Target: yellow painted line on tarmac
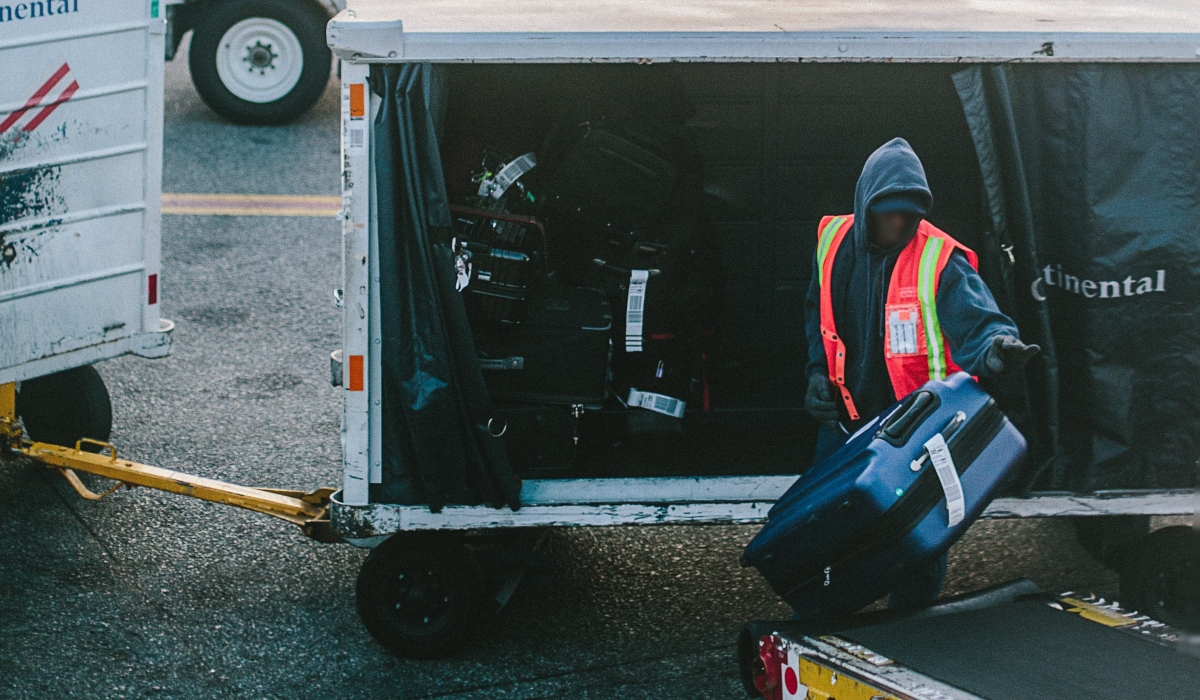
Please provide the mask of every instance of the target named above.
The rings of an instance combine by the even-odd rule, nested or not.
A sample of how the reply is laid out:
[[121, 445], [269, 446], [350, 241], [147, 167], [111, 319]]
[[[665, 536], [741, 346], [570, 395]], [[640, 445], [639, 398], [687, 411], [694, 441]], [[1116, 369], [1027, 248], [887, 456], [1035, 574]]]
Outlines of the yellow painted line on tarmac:
[[243, 216], [332, 217], [339, 213], [343, 199], [338, 195], [272, 195], [226, 194], [165, 193], [162, 196], [162, 213], [174, 215]]

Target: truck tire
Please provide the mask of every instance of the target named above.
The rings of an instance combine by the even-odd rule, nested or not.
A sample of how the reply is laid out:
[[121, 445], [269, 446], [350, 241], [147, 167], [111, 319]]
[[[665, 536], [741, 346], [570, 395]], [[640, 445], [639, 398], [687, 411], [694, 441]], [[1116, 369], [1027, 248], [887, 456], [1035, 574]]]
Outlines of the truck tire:
[[1196, 554], [1196, 534], [1190, 526], [1172, 526], [1155, 531], [1141, 542], [1120, 579], [1120, 602], [1123, 608], [1134, 610], [1174, 627], [1182, 627], [1189, 621], [1195, 621], [1197, 613], [1196, 586], [1200, 572], [1193, 571], [1191, 560]]
[[483, 607], [483, 575], [471, 551], [464, 547], [462, 533], [400, 533], [391, 537], [373, 550], [361, 567], [356, 583], [356, 605], [361, 620], [372, 636], [391, 653], [404, 658], [425, 659], [445, 658], [458, 652], [474, 631]]
[[20, 382], [16, 403], [17, 414], [22, 420], [26, 433], [33, 440], [72, 448], [78, 440], [85, 437], [107, 442], [111, 434], [112, 416], [109, 394], [98, 372], [92, 366], [82, 366], [53, 374]]
[[189, 66], [193, 82], [203, 101], [222, 117], [239, 124], [270, 125], [284, 124], [301, 116], [321, 97], [330, 76], [331, 53], [325, 43], [325, 25], [329, 16], [316, 4], [302, 0], [228, 0], [200, 6], [189, 51]]

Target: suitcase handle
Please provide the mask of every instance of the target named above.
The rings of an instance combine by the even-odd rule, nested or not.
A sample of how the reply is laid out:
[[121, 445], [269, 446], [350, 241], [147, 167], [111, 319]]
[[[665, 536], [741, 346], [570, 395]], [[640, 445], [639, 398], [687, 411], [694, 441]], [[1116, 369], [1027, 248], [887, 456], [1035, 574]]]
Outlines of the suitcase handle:
[[876, 434], [877, 438], [881, 439], [896, 447], [901, 447], [906, 444], [916, 430], [940, 405], [940, 398], [934, 393], [927, 391], [918, 391], [905, 399], [898, 410], [888, 417]]
[[520, 356], [512, 356], [501, 358], [478, 358], [478, 364], [481, 370], [524, 370], [524, 357]]

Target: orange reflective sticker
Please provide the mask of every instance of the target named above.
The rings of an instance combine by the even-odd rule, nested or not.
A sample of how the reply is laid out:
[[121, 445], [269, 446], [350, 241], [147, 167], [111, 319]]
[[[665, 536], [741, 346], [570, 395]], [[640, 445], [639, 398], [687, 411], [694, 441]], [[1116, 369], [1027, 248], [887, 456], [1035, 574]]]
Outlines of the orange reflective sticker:
[[361, 83], [351, 83], [349, 86], [349, 116], [352, 118], [363, 118], [365, 115], [365, 84]]
[[364, 387], [364, 355], [351, 355], [348, 359], [348, 370], [347, 389], [350, 391], [362, 391]]

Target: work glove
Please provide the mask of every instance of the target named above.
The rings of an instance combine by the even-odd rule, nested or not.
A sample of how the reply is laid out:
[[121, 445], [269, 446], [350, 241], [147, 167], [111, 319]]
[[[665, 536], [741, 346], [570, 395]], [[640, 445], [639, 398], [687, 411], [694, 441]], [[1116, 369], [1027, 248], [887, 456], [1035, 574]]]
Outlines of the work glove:
[[805, 399], [805, 409], [819, 422], [835, 421], [839, 419], [838, 407], [835, 401], [835, 390], [833, 384], [825, 375], [818, 373], [813, 373], [809, 378]]
[[985, 367], [991, 375], [999, 375], [1013, 372], [1022, 368], [1036, 354], [1040, 351], [1040, 346], [1033, 344], [1027, 345], [1013, 336], [1004, 334], [993, 337], [990, 346], [984, 356]]

